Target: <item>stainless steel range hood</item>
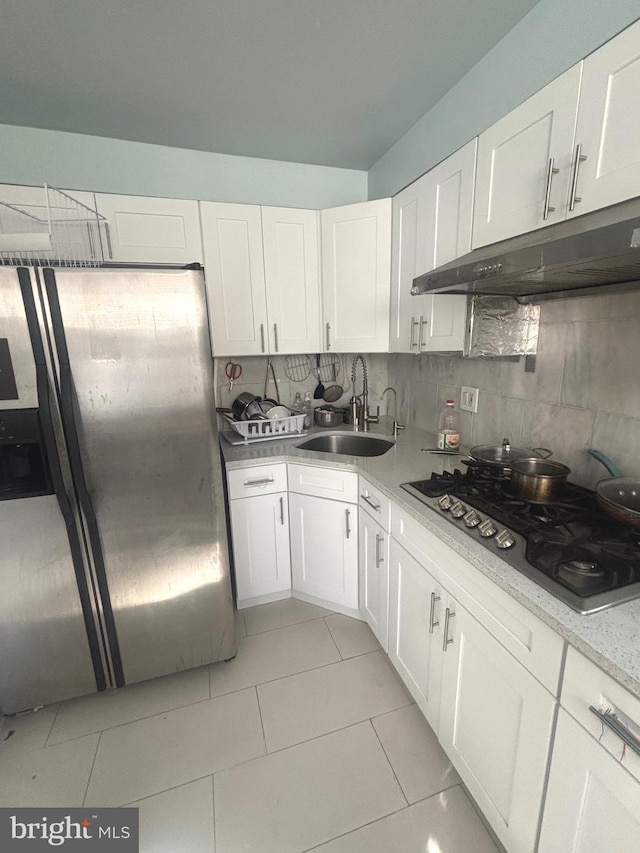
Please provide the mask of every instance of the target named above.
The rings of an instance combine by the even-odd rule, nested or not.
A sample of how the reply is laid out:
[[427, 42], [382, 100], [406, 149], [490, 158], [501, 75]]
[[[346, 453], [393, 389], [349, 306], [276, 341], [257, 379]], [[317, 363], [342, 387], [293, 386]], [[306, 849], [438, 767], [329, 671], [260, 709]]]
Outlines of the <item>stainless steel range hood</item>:
[[511, 239], [480, 248], [448, 264], [415, 278], [411, 292], [415, 295], [426, 293], [471, 294], [515, 297], [523, 303], [593, 293], [594, 288], [625, 289], [640, 286], [640, 197], [623, 204], [601, 210]]

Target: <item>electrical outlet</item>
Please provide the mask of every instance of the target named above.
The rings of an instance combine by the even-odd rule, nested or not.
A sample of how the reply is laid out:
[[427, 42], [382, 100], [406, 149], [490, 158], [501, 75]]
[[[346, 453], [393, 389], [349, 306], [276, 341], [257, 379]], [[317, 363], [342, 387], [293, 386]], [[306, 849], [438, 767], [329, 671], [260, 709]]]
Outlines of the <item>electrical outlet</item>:
[[479, 389], [463, 386], [461, 389], [461, 399], [460, 406], [461, 410], [477, 413], [478, 409], [478, 399]]

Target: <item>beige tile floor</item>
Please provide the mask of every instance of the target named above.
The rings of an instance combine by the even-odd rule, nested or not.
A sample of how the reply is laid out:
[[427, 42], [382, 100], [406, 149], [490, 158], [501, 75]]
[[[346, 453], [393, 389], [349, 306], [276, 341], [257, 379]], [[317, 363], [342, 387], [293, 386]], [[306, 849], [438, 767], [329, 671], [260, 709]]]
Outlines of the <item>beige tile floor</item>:
[[498, 853], [435, 737], [364, 623], [294, 599], [249, 609], [238, 614], [239, 649], [235, 660], [48, 707], [32, 714], [7, 719], [0, 733], [0, 806], [135, 806], [140, 810], [141, 853], [301, 853], [312, 850], [329, 853]]

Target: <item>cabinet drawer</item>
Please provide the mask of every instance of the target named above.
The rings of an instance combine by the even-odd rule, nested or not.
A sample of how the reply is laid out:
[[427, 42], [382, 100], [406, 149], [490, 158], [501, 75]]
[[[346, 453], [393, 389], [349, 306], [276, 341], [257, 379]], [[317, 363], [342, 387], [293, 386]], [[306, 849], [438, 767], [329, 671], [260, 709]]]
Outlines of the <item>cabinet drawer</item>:
[[231, 469], [227, 471], [227, 475], [230, 499], [242, 498], [254, 495], [262, 495], [271, 493], [287, 491], [287, 475], [285, 462], [271, 465], [250, 466], [239, 469]]
[[469, 612], [483, 626], [555, 696], [558, 692], [564, 641], [550, 628], [456, 552], [407, 513], [392, 503], [392, 536], [430, 572]]
[[383, 527], [385, 531], [390, 531], [391, 515], [391, 501], [378, 488], [374, 486], [364, 477], [359, 477], [359, 506], [363, 509]]
[[358, 501], [358, 475], [354, 472], [339, 469], [293, 464], [288, 464], [289, 491], [297, 493], [355, 503]]
[[620, 722], [624, 724], [636, 740], [640, 743], [640, 700], [630, 693], [612, 678], [572, 647], [569, 646], [561, 695], [561, 704], [593, 737], [640, 781], [640, 756], [615, 733], [590, 710], [591, 706], [602, 712], [609, 712], [615, 714]]

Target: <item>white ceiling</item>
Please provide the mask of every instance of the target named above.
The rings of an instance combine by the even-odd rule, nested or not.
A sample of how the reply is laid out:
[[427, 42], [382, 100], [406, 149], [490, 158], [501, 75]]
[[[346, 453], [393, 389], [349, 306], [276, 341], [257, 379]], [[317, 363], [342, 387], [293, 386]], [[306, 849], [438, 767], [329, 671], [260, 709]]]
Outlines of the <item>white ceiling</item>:
[[199, 150], [366, 170], [534, 6], [537, 0], [2, 0], [0, 15], [0, 123], [54, 129]]

